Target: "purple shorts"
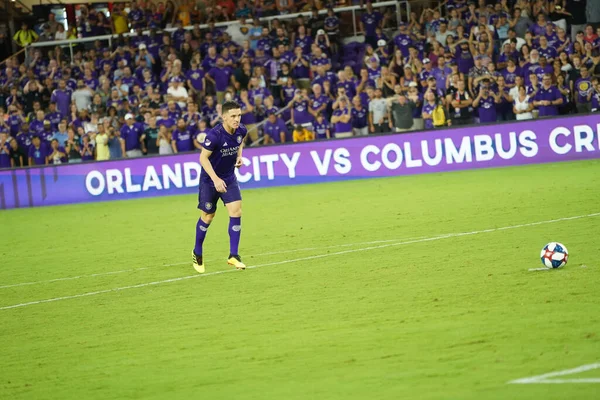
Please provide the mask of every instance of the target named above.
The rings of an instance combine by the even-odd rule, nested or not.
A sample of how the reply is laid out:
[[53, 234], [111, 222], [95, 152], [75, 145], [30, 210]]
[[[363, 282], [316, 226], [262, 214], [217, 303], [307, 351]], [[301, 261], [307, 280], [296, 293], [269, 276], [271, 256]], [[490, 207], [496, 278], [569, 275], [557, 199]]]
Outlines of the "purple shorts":
[[213, 183], [200, 180], [198, 199], [198, 208], [208, 214], [216, 213], [217, 203], [220, 198], [224, 204], [226, 204], [242, 200], [239, 184], [235, 179], [230, 181], [226, 181], [227, 189], [226, 193], [219, 193], [215, 188]]

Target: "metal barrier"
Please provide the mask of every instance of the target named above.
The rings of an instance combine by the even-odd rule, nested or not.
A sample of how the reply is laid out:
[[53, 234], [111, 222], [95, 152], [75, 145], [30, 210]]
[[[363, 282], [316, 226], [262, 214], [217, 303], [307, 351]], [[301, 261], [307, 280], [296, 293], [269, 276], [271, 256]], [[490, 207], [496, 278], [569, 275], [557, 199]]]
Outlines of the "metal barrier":
[[[29, 52], [31, 48], [52, 47], [60, 46], [69, 47], [71, 62], [74, 58], [73, 49], [73, 44], [78, 44], [92, 42], [99, 40], [107, 40], [111, 49], [113, 39], [117, 38], [121, 35], [111, 34], [91, 37], [66, 40], [60, 40], [41, 42], [36, 42], [25, 48], [25, 53], [26, 59], [29, 59]], [[373, 8], [380, 8], [392, 6], [396, 8], [396, 18], [398, 25], [402, 20], [402, 9], [405, 8], [407, 18], [409, 17], [411, 8], [408, 0], [400, 1], [385, 1], [373, 4]], [[357, 11], [365, 10], [360, 6], [350, 6], [346, 7], [333, 8], [336, 13], [345, 12], [351, 12], [353, 24], [353, 37], [363, 33], [358, 30], [356, 22]], [[301, 12], [299, 13], [280, 15], [260, 18], [261, 22], [266, 22], [271, 29], [271, 21], [276, 19], [283, 20], [293, 19], [301, 16], [310, 17], [311, 12]], [[240, 22], [236, 21], [229, 21], [225, 22], [216, 23], [214, 27], [227, 27]], [[177, 28], [165, 28], [162, 32], [173, 32]], [[319, 11], [319, 15], [326, 15], [328, 10], [324, 9]], [[126, 33], [121, 36], [129, 37], [136, 35], [132, 33]], [[208, 28], [208, 24], [199, 25], [200, 29]], [[187, 26], [183, 29], [190, 30], [194, 29], [194, 26]], [[142, 33], [147, 36], [151, 31], [147, 30]]]

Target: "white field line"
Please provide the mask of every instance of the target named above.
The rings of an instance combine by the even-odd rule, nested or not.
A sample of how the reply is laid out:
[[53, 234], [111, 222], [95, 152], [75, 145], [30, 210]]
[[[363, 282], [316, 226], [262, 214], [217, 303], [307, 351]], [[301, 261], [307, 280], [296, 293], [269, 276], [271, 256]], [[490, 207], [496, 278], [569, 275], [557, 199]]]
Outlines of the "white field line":
[[[427, 242], [450, 238], [474, 235], [484, 233], [508, 230], [578, 219], [600, 216], [600, 212], [583, 215], [535, 222], [475, 231], [454, 233], [426, 238], [421, 238], [361, 248], [299, 258], [250, 266], [246, 269], [253, 269], [268, 266], [280, 265], [317, 259], [365, 251], [376, 250], [396, 246]], [[175, 278], [104, 290], [41, 300], [0, 307], [0, 311], [5, 310], [58, 301], [92, 296], [112, 292], [118, 292], [131, 289], [151, 286], [197, 278], [222, 274], [238, 271], [234, 269], [231, 269]]]
[[572, 369], [564, 370], [531, 377], [523, 378], [507, 382], [510, 384], [548, 384], [571, 383], [600, 383], [600, 378], [565, 379], [547, 379], [555, 377], [576, 374], [600, 368], [600, 363], [595, 363], [593, 364], [583, 365]]
[[[136, 268], [114, 271], [92, 274], [83, 275], [51, 279], [47, 280], [26, 282], [2, 285], [0, 289], [10, 288], [42, 284], [96, 277], [146, 270], [154, 268], [176, 266], [188, 264], [192, 264], [190, 261], [176, 263], [166, 264]], [[248, 256], [246, 257], [256, 257], [272, 255], [285, 254], [307, 251], [321, 250], [344, 247], [349, 247], [361, 245], [395, 242], [399, 240], [410, 240], [419, 239], [425, 237], [412, 237], [414, 238], [382, 240], [335, 245], [321, 247], [317, 247], [294, 249], [282, 251], [260, 253]], [[211, 259], [204, 261], [207, 262], [217, 261], [216, 259]]]

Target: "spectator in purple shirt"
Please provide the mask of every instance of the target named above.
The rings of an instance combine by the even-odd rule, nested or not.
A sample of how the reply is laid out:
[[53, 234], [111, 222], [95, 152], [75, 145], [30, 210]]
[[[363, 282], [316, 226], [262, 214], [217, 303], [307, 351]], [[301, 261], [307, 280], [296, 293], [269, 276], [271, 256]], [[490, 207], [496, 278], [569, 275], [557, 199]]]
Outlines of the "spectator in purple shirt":
[[473, 100], [473, 107], [478, 109], [479, 122], [482, 123], [496, 122], [497, 116], [496, 106], [501, 101], [500, 97], [491, 90], [489, 80], [484, 80], [479, 90], [478, 96]]
[[286, 143], [287, 128], [283, 120], [273, 112], [269, 112], [268, 115], [267, 120], [263, 126], [264, 144], [271, 144]]
[[217, 100], [219, 104], [223, 103], [226, 89], [229, 85], [230, 79], [232, 73], [230, 69], [226, 68], [225, 67], [223, 58], [219, 57], [217, 60], [217, 64], [216, 67], [210, 69], [206, 75], [206, 79], [210, 81], [214, 84], [216, 90]]
[[366, 12], [361, 15], [360, 22], [360, 27], [361, 31], [365, 33], [365, 43], [370, 44], [373, 48], [377, 48], [377, 43], [376, 28], [380, 26], [383, 20], [383, 16], [379, 11], [374, 11], [370, 0], [366, 5]]
[[46, 165], [48, 164], [46, 148], [42, 144], [40, 139], [37, 135], [32, 138], [32, 143], [29, 149], [28, 155], [29, 159], [29, 166], [42, 165]]
[[130, 158], [135, 157], [142, 157], [143, 133], [143, 126], [139, 123], [135, 122], [134, 116], [130, 113], [124, 116], [126, 124], [122, 126], [120, 130], [121, 136], [120, 138], [122, 146], [123, 155]]
[[57, 104], [58, 111], [63, 115], [69, 115], [69, 108], [71, 100], [71, 91], [67, 89], [66, 82], [63, 78], [59, 82], [59, 87], [52, 92], [51, 99], [52, 102]]
[[544, 74], [542, 82], [542, 86], [535, 95], [533, 105], [538, 108], [540, 117], [558, 115], [558, 108], [563, 102], [562, 96], [559, 90], [552, 83], [552, 78], [551, 74]]
[[171, 145], [172, 143], [173, 152], [176, 153], [191, 151], [194, 147], [192, 142], [194, 138], [191, 131], [188, 128], [184, 119], [180, 118], [177, 122], [177, 128], [173, 131]]

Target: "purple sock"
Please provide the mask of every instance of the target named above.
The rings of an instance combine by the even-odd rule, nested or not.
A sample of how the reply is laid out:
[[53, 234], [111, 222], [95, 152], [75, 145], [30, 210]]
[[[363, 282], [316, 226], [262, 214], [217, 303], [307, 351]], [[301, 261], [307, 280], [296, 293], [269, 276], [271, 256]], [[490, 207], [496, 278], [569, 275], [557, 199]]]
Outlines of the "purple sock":
[[238, 255], [238, 251], [241, 234], [241, 217], [230, 217], [229, 227], [230, 245], [230, 254], [234, 255]]
[[194, 252], [197, 255], [202, 255], [202, 246], [207, 233], [208, 227], [209, 229], [209, 224], [205, 223], [200, 217], [199, 219], [196, 226], [196, 238]]

